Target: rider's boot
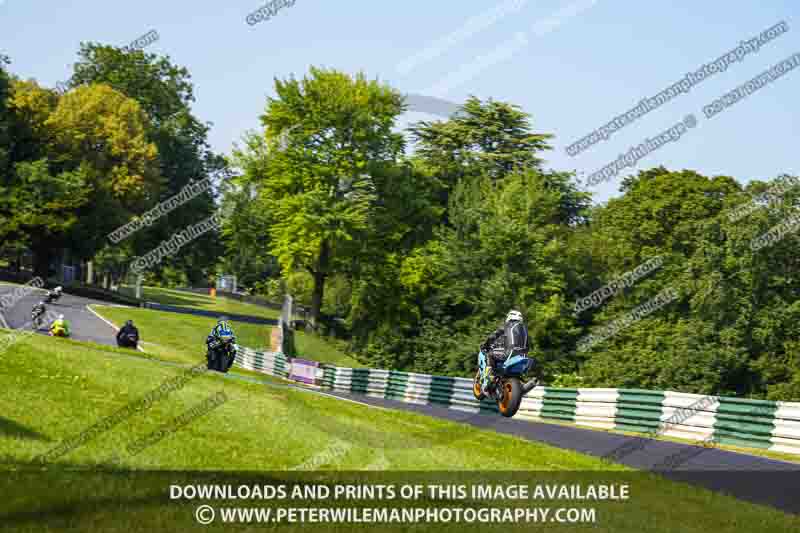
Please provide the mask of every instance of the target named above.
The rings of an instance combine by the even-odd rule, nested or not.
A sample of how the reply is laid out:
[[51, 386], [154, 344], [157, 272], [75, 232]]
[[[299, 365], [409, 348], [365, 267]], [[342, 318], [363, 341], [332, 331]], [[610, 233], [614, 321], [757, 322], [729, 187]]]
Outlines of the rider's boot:
[[490, 385], [494, 379], [494, 374], [491, 365], [487, 365], [484, 373], [482, 385], [482, 390], [484, 394], [488, 396], [490, 392]]

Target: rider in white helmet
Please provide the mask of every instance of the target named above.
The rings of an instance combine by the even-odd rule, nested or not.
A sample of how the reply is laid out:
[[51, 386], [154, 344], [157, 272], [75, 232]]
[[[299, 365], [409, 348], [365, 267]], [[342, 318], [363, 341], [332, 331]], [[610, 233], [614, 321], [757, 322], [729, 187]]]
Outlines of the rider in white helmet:
[[63, 314], [59, 314], [56, 320], [51, 324], [50, 328], [50, 332], [51, 336], [56, 336], [54, 335], [70, 337], [71, 335], [70, 327], [69, 322], [65, 319]]
[[57, 286], [51, 291], [47, 291], [46, 299], [47, 303], [53, 302], [59, 299], [62, 295], [62, 286]]
[[489, 363], [488, 370], [490, 378], [496, 364], [504, 360], [513, 355], [527, 355], [530, 348], [528, 332], [522, 314], [516, 310], [511, 310], [507, 315], [504, 324], [489, 335], [481, 347], [482, 352], [486, 355]]

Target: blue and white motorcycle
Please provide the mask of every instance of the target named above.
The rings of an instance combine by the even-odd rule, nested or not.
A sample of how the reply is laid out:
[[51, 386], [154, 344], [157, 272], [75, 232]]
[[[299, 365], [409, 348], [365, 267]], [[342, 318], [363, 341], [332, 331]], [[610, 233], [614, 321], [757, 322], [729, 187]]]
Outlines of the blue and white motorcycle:
[[509, 357], [496, 366], [491, 377], [488, 372], [488, 357], [479, 349], [478, 358], [478, 370], [474, 379], [473, 388], [473, 394], [478, 401], [488, 398], [497, 402], [499, 412], [505, 417], [513, 417], [519, 409], [523, 396], [539, 384], [536, 379], [532, 379], [523, 385], [521, 379], [533, 366], [534, 362], [531, 358], [521, 355], [514, 355]]

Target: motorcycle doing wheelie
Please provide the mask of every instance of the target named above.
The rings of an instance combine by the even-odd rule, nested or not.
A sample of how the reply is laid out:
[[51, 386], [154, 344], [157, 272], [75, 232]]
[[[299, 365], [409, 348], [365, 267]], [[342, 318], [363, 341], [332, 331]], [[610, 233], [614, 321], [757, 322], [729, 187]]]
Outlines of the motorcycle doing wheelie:
[[489, 359], [482, 349], [478, 352], [478, 370], [474, 379], [473, 388], [473, 394], [477, 400], [489, 399], [497, 402], [499, 412], [505, 417], [513, 417], [519, 409], [523, 396], [537, 385], [537, 379], [532, 379], [523, 385], [522, 380], [523, 376], [533, 367], [534, 360], [524, 355], [512, 355], [496, 364], [491, 376], [488, 375]]

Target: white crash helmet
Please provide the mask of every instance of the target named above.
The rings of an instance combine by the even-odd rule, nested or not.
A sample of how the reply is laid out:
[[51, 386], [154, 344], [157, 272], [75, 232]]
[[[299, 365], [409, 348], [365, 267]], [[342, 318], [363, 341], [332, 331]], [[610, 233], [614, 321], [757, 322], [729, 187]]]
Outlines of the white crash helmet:
[[508, 314], [506, 318], [506, 323], [513, 321], [523, 321], [523, 317], [521, 313], [519, 311], [515, 310], [511, 310]]
[[63, 292], [62, 291], [62, 287], [61, 286], [57, 286], [56, 288], [55, 286], [54, 292], [59, 293]]
[[63, 314], [59, 314], [57, 318], [57, 320], [62, 320], [64, 319], [64, 315]]

